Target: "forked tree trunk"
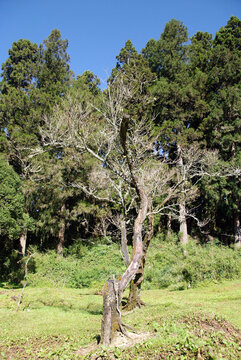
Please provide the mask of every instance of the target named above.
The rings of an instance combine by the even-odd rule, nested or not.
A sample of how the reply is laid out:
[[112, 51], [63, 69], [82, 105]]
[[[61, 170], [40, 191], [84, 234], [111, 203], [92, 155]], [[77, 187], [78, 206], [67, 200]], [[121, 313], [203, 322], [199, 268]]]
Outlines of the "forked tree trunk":
[[105, 285], [103, 293], [103, 314], [101, 330], [101, 344], [108, 346], [113, 340], [118, 332], [124, 333], [123, 327], [121, 321], [121, 315], [119, 306], [121, 302], [123, 293], [125, 289], [131, 280], [135, 275], [139, 267], [142, 257], [143, 250], [142, 241], [142, 232], [143, 224], [147, 214], [147, 209], [148, 203], [147, 198], [142, 186], [138, 185], [138, 181], [136, 181], [136, 185], [139, 193], [140, 199], [140, 207], [138, 215], [135, 221], [133, 235], [133, 252], [131, 261], [125, 272], [122, 275], [120, 280], [109, 280]]
[[135, 277], [130, 283], [130, 289], [128, 299], [126, 304], [123, 309], [127, 311], [129, 311], [137, 307], [140, 307], [146, 304], [141, 300], [141, 286], [144, 279], [144, 271], [146, 260], [147, 254], [151, 239], [152, 239], [154, 231], [154, 217], [151, 213], [148, 217], [148, 228], [145, 236], [143, 242], [143, 254], [142, 256], [140, 265]]

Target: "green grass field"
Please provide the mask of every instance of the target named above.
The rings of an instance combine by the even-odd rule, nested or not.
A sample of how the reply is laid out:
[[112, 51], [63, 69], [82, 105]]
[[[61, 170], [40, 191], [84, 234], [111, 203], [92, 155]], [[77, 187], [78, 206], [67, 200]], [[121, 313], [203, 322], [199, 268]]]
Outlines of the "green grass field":
[[86, 355], [81, 355], [84, 347], [97, 341], [100, 331], [102, 311], [102, 297], [95, 294], [96, 289], [38, 288], [25, 288], [22, 302], [17, 312], [17, 301], [22, 289], [0, 289], [0, 359], [11, 359], [15, 360], [30, 359], [162, 359], [226, 359], [235, 360], [241, 358], [241, 281], [235, 280], [216, 285], [181, 291], [159, 290], [146, 290], [142, 292], [142, 298], [147, 305], [128, 314], [123, 314], [123, 322], [135, 328], [141, 332], [150, 332], [151, 336], [146, 342], [127, 348], [114, 348], [110, 349], [100, 348]]

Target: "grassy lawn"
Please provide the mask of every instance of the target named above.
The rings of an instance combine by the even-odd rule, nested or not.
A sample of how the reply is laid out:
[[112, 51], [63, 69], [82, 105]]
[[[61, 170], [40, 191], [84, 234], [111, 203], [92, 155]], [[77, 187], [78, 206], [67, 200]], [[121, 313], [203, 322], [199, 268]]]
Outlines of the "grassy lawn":
[[[146, 302], [146, 306], [123, 316], [124, 323], [133, 326], [138, 330], [153, 333], [152, 338], [142, 345], [138, 344], [132, 348], [110, 350], [101, 348], [97, 355], [90, 354], [85, 359], [100, 359], [195, 359], [199, 357], [205, 359], [239, 359], [241, 336], [241, 281], [232, 281], [211, 286], [181, 291], [157, 290], [147, 290], [142, 292], [142, 299]], [[11, 359], [15, 360], [30, 359], [81, 359], [85, 358], [77, 351], [82, 347], [94, 342], [100, 333], [102, 306], [102, 297], [95, 294], [96, 289], [83, 289], [25, 288], [23, 300], [17, 313], [17, 299], [22, 289], [12, 290], [0, 289], [0, 322], [1, 326], [0, 339], [0, 359]]]

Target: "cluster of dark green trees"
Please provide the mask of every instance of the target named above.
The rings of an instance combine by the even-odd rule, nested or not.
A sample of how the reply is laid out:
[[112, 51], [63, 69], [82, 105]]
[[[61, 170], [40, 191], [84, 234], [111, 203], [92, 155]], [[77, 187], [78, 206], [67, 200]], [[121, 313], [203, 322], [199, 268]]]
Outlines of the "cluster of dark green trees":
[[[158, 40], [151, 39], [139, 54], [129, 39], [117, 57], [117, 63], [108, 80], [108, 88], [101, 92], [99, 79], [88, 70], [75, 78], [70, 68], [67, 51], [68, 41], [62, 39], [59, 30], [53, 30], [49, 37], [39, 46], [23, 39], [13, 43], [8, 59], [2, 66], [2, 77], [0, 88], [0, 268], [2, 275], [7, 272], [14, 254], [25, 254], [26, 246], [33, 244], [41, 249], [56, 248], [59, 254], [63, 253], [63, 247], [74, 243], [103, 236], [131, 242], [134, 220], [138, 212], [140, 190], [135, 184], [147, 184], [148, 209], [144, 224], [147, 244], [154, 232], [172, 230], [179, 233], [181, 242], [187, 243], [189, 234], [205, 241], [215, 238], [228, 245], [241, 246], [240, 211], [240, 177], [241, 55], [241, 21], [234, 16], [217, 33], [214, 39], [210, 33], [198, 32], [189, 40], [186, 26], [174, 19], [169, 22]], [[125, 163], [133, 180], [116, 168], [116, 163], [120, 167]], [[122, 118], [116, 131], [116, 119]], [[116, 176], [107, 177], [108, 169]], [[130, 261], [124, 251], [126, 265]], [[115, 130], [120, 138], [118, 146]], [[107, 122], [110, 130], [106, 130]]]

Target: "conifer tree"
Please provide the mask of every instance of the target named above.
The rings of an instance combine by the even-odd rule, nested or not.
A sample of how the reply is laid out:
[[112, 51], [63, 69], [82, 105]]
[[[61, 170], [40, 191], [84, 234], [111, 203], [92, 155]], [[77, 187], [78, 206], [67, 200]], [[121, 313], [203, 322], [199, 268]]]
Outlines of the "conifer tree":
[[[159, 140], [157, 151], [164, 153], [170, 158], [177, 160], [179, 170], [182, 177], [184, 176], [183, 170], [184, 168], [184, 153], [190, 142], [197, 140], [198, 134], [193, 124], [193, 105], [196, 100], [196, 93], [192, 85], [192, 80], [188, 71], [188, 47], [186, 43], [188, 39], [188, 34], [187, 29], [182, 22], [173, 19], [167, 24], [158, 41], [150, 40], [142, 52], [149, 62], [150, 67], [156, 72], [158, 79], [152, 87], [152, 92], [156, 99], [155, 110], [159, 115], [156, 120], [156, 124], [160, 129], [162, 134]], [[183, 244], [188, 242], [187, 231], [186, 204], [187, 201], [185, 188], [180, 192], [179, 207], [180, 239]], [[187, 178], [183, 183], [183, 187]]]
[[25, 202], [24, 195], [20, 178], [14, 170], [8, 163], [4, 157], [0, 155], [0, 235], [1, 242], [0, 253], [0, 278], [5, 277], [5, 281], [12, 273], [12, 280], [17, 279], [17, 273], [15, 273], [19, 267], [18, 262], [20, 254], [25, 255], [25, 247], [23, 243], [21, 243], [21, 235], [24, 233], [25, 229], [33, 229], [33, 221], [24, 210], [25, 206]]
[[[9, 50], [9, 57], [2, 67], [3, 72], [2, 74], [3, 78], [0, 85], [1, 91], [0, 105], [1, 113], [0, 117], [2, 150], [8, 154], [9, 161], [20, 176], [23, 181], [23, 185], [25, 197], [25, 212], [33, 211], [35, 219], [38, 211], [35, 207], [36, 200], [43, 192], [38, 192], [38, 185], [36, 181], [39, 172], [46, 162], [52, 163], [51, 157], [56, 157], [56, 154], [42, 154], [32, 157], [31, 153], [31, 149], [35, 147], [41, 147], [41, 136], [39, 130], [42, 124], [44, 115], [50, 114], [54, 106], [65, 93], [71, 82], [72, 74], [69, 68], [69, 57], [66, 51], [68, 44], [67, 40], [62, 40], [60, 32], [54, 29], [48, 39], [39, 47], [28, 40], [23, 40], [13, 43], [12, 49]], [[22, 235], [26, 242], [27, 231]]]
[[[223, 167], [228, 165], [233, 166], [240, 167], [240, 145], [241, 141], [240, 134], [241, 91], [240, 87], [241, 61], [241, 21], [236, 17], [232, 16], [225, 27], [222, 27], [216, 35], [213, 46], [212, 54], [209, 63], [209, 67], [207, 87], [207, 97], [210, 109], [202, 124], [204, 134], [208, 148], [217, 149], [223, 161]], [[216, 221], [216, 225], [219, 233], [225, 233], [234, 237], [234, 241], [237, 247], [241, 247], [240, 212], [239, 206], [240, 200], [240, 180], [235, 177], [230, 177], [225, 180], [219, 180], [219, 195], [215, 205], [217, 214]], [[217, 183], [213, 188], [217, 187]]]

